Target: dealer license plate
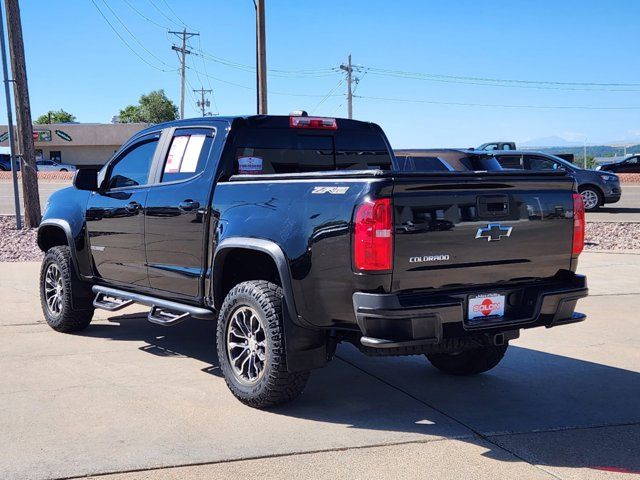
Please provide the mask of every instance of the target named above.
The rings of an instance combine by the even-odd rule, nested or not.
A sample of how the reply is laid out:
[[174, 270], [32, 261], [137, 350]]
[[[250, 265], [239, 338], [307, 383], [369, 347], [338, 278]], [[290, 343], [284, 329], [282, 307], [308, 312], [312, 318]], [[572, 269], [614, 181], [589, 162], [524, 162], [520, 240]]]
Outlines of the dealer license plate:
[[505, 295], [495, 294], [486, 294], [482, 295], [477, 295], [469, 298], [468, 319], [477, 321], [484, 318], [491, 319], [497, 319], [504, 316], [505, 308]]

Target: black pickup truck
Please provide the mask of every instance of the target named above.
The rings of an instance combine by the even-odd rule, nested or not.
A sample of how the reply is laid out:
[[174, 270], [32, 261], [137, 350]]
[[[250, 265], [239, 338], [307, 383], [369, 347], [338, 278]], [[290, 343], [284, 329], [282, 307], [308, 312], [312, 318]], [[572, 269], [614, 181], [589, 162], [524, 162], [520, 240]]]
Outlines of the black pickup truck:
[[40, 276], [41, 302], [46, 320], [55, 331], [74, 332], [88, 327], [95, 308], [115, 311], [134, 303], [150, 306], [149, 321], [169, 326], [189, 318], [217, 320], [217, 351], [221, 370], [232, 393], [249, 406], [265, 407], [291, 400], [302, 392], [311, 370], [322, 366], [332, 357], [339, 342], [351, 342], [369, 355], [425, 355], [436, 368], [455, 375], [477, 374], [496, 366], [521, 328], [556, 326], [581, 321], [586, 317], [574, 311], [577, 300], [587, 295], [586, 278], [575, 273], [584, 238], [584, 208], [573, 179], [564, 172], [484, 171], [399, 172], [386, 136], [377, 125], [360, 121], [302, 116], [222, 117], [186, 120], [152, 126], [131, 138], [99, 172], [81, 169], [76, 173], [73, 186], [52, 194], [38, 232], [38, 245], [45, 253]]

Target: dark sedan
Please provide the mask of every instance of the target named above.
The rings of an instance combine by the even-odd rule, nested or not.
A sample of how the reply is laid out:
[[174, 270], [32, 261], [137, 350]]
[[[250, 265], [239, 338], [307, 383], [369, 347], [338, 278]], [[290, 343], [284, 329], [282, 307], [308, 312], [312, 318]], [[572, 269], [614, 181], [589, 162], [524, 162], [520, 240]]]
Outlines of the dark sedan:
[[603, 165], [598, 168], [599, 171], [609, 172], [616, 173], [640, 173], [640, 155], [636, 155], [617, 162]]
[[584, 169], [559, 157], [538, 152], [520, 151], [503, 152], [493, 154], [503, 168], [531, 170], [563, 170], [571, 173], [578, 183], [578, 190], [582, 195], [586, 210], [593, 210], [605, 204], [618, 202], [621, 197], [621, 189], [618, 176], [610, 172]]

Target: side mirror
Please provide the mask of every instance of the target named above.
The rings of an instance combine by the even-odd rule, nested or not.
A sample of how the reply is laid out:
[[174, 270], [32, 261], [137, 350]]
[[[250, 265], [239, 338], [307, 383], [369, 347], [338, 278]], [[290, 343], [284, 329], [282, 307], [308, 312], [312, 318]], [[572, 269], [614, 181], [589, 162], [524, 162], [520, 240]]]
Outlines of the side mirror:
[[77, 190], [98, 191], [98, 171], [94, 169], [81, 169], [83, 168], [77, 170], [73, 178], [73, 185]]

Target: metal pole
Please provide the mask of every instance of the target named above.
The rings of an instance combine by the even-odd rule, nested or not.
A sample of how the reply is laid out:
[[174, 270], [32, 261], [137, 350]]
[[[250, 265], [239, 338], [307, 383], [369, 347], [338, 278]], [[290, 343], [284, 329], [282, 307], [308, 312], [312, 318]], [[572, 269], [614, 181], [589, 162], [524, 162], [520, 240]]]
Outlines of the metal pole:
[[583, 166], [586, 170], [587, 166], [587, 140], [586, 136], [584, 142], [583, 161], [584, 165]]
[[15, 152], [15, 140], [14, 136], [12, 108], [9, 83], [5, 40], [4, 29], [4, 21], [2, 17], [2, 9], [0, 6], [0, 44], [2, 65], [5, 91], [6, 105], [8, 125], [8, 133], [10, 149], [10, 161], [12, 172], [12, 176], [14, 195], [14, 201], [16, 220], [16, 229], [22, 230], [22, 223], [20, 207], [17, 172], [17, 164]]
[[352, 72], [351, 53], [348, 57], [347, 82], [347, 87], [348, 91], [347, 95], [348, 109], [348, 118], [351, 119], [353, 118], [352, 101]]
[[265, 0], [257, 0], [256, 7], [257, 25], [256, 23], [257, 35], [258, 75], [258, 83], [259, 89], [258, 93], [259, 103], [259, 114], [267, 115], [268, 111], [267, 98], [267, 76], [266, 53], [265, 11]]

